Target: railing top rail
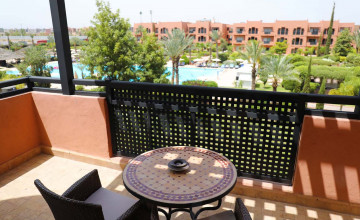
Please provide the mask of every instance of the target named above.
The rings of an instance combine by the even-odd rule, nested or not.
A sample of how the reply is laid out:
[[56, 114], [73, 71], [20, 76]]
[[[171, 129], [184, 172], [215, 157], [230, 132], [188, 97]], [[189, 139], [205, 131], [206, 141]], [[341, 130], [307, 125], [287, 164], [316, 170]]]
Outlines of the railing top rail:
[[14, 79], [3, 81], [0, 82], [0, 88], [9, 87], [9, 86], [13, 86], [24, 83], [27, 83], [29, 79], [27, 78], [29, 77], [24, 77], [22, 78]]
[[87, 79], [73, 79], [73, 83], [76, 85], [83, 85], [100, 86], [105, 86], [107, 85], [107, 81], [103, 80], [99, 80]]
[[60, 84], [61, 82], [62, 81], [58, 78], [50, 77], [43, 77], [35, 76], [31, 76], [29, 77], [30, 81], [31, 82], [46, 83], [56, 83]]

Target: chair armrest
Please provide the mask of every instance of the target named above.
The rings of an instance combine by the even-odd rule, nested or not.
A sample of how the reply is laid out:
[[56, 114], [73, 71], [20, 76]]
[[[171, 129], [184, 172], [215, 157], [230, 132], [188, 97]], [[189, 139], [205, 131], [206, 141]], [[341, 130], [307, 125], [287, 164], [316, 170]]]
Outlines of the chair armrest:
[[81, 201], [85, 201], [88, 197], [101, 187], [102, 187], [97, 170], [95, 169], [80, 179], [71, 186], [64, 192], [62, 196], [72, 199]]
[[141, 200], [140, 200], [136, 203], [130, 208], [121, 216], [116, 220], [140, 220], [144, 219], [155, 220], [159, 220], [159, 217], [157, 207], [156, 205], [152, 205], [145, 202]]
[[234, 214], [235, 213], [236, 220], [252, 220], [252, 219], [246, 207], [243, 203], [241, 199], [239, 198], [236, 199]]

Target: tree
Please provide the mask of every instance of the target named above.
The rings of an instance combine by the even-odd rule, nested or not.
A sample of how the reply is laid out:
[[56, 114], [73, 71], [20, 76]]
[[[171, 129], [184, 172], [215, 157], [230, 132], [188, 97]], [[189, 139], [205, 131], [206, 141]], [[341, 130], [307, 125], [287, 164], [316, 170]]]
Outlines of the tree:
[[280, 79], [287, 80], [297, 80], [299, 79], [295, 76], [296, 72], [293, 67], [294, 66], [290, 63], [290, 59], [288, 57], [279, 55], [281, 56], [271, 56], [265, 59], [264, 58], [264, 63], [262, 69], [259, 71], [263, 74], [272, 75], [273, 79], [272, 85], [274, 93], [275, 91], [276, 93]]
[[48, 49], [52, 50], [54, 57], [56, 57], [56, 53], [55, 48], [56, 50], [56, 45], [55, 40], [53, 36], [48, 36], [47, 45]]
[[30, 34], [30, 36], [32, 41], [32, 45], [35, 46], [34, 39], [35, 34], [34, 36], [34, 34]]
[[360, 53], [360, 30], [358, 30], [354, 32], [353, 37], [354, 43], [355, 41], [356, 49], [357, 53]]
[[179, 85], [179, 66], [178, 68], [180, 57], [193, 41], [193, 38], [189, 36], [186, 36], [184, 32], [182, 30], [178, 29], [174, 29], [171, 33], [167, 33], [168, 37], [167, 39], [162, 41], [162, 43], [164, 47], [165, 54], [169, 56], [171, 58], [172, 62], [172, 76], [171, 83], [174, 84], [175, 80], [175, 75], [176, 77], [176, 84]]
[[222, 38], [220, 40], [220, 50], [224, 52], [224, 51], [228, 49], [228, 43], [226, 39]]
[[166, 77], [165, 70], [166, 70], [165, 66], [166, 62], [164, 56], [164, 50], [162, 46], [158, 43], [157, 39], [153, 33], [149, 34], [144, 30], [142, 34], [141, 44], [139, 44], [138, 51], [136, 55], [136, 59], [138, 67], [136, 71], [137, 75], [136, 79], [139, 81], [144, 82], [169, 83], [169, 81]]
[[[221, 35], [217, 30], [213, 30], [210, 35], [210, 36], [213, 42], [214, 41], [216, 45], [216, 58], [219, 59], [218, 52], [218, 48], [219, 44], [218, 46], [218, 41], [221, 37]], [[211, 57], [211, 54], [210, 55]]]
[[311, 74], [312, 58], [312, 56], [310, 56], [310, 60], [309, 61], [307, 74], [305, 76], [303, 88], [302, 93], [310, 93], [310, 88]]
[[323, 36], [321, 33], [318, 41], [318, 44], [316, 53], [317, 57], [320, 57], [321, 55], [321, 44], [323, 37]]
[[[42, 76], [47, 77], [51, 77], [51, 72], [53, 68], [46, 65], [50, 60], [50, 58], [47, 54], [47, 52], [45, 48], [38, 46], [34, 46], [36, 47], [30, 47], [25, 50], [25, 55], [24, 62], [19, 66], [19, 70], [21, 71], [23, 75]], [[46, 83], [40, 83], [38, 84], [42, 87], [50, 87], [50, 84]]]
[[[327, 79], [325, 77], [321, 77], [321, 84], [318, 94], [325, 94], [325, 88]], [[316, 105], [316, 109], [324, 109], [324, 103], [317, 103]]]
[[5, 32], [5, 34], [7, 37], [8, 44], [8, 48], [10, 51], [11, 42], [10, 41], [10, 37], [9, 39], [10, 33], [9, 32]]
[[340, 34], [336, 41], [334, 48], [334, 52], [339, 54], [341, 56], [347, 56], [349, 52], [351, 52], [353, 49], [351, 42], [352, 44], [352, 37], [349, 30], [348, 29], [344, 29]]
[[89, 44], [83, 48], [85, 57], [84, 59], [93, 67], [95, 67], [101, 78], [105, 76], [106, 77], [113, 79], [128, 81], [136, 78], [134, 70], [135, 66], [135, 55], [137, 48], [136, 41], [129, 30], [131, 29], [128, 20], [120, 17], [119, 10], [112, 12], [109, 3], [105, 3], [101, 0], [97, 0], [96, 3], [98, 11], [94, 16], [92, 23], [94, 26], [89, 28], [88, 35]]
[[75, 50], [76, 53], [77, 51], [77, 46], [81, 46], [82, 44], [82, 40], [77, 37], [72, 37], [70, 40], [70, 45], [73, 45]]
[[328, 55], [330, 53], [330, 49], [331, 41], [333, 30], [333, 24], [335, 8], [335, 1], [333, 7], [333, 8], [331, 16], [330, 23], [327, 34], [328, 34], [327, 37], [325, 49], [325, 55]]
[[262, 80], [264, 87], [265, 87], [269, 77], [269, 74], [265, 73], [267, 72], [260, 71], [259, 78], [261, 82]]
[[259, 65], [262, 55], [265, 49], [263, 48], [262, 44], [257, 41], [253, 40], [250, 40], [245, 47], [245, 51], [240, 53], [243, 58], [244, 59], [250, 61], [248, 62], [252, 64], [252, 82], [251, 89], [254, 90], [255, 90], [256, 82], [256, 77], [257, 65]]
[[192, 59], [192, 50], [196, 49], [196, 48], [193, 43], [193, 41], [189, 46], [188, 48], [189, 52], [189, 63], [190, 65], [192, 61], [191, 57]]
[[270, 49], [275, 53], [281, 55], [286, 53], [288, 46], [286, 39], [285, 41], [281, 42], [277, 42], [276, 41], [275, 46], [274, 46]]
[[86, 70], [87, 66], [81, 63], [77, 65], [78, 69], [80, 69], [81, 73], [82, 79], [85, 79], [85, 76], [84, 71]]

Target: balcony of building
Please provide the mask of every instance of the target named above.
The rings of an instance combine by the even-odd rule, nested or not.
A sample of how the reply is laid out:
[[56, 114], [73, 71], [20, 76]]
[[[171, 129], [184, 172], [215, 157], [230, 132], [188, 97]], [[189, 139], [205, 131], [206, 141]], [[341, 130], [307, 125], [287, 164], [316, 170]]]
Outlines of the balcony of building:
[[262, 34], [263, 35], [267, 36], [272, 35], [274, 35], [273, 28], [264, 28]]
[[309, 31], [309, 35], [314, 36], [319, 36], [321, 32], [320, 29], [320, 28], [315, 27], [317, 28], [311, 27], [310, 27]]

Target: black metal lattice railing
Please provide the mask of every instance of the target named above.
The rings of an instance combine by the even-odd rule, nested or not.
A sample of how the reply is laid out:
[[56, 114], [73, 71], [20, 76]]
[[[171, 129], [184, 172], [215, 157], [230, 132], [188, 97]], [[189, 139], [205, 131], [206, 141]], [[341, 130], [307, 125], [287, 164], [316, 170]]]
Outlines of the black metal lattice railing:
[[152, 149], [171, 146], [193, 146], [206, 148], [221, 153], [231, 160], [238, 169], [238, 175], [247, 176], [287, 183], [291, 183], [294, 170], [294, 163], [296, 155], [299, 133], [304, 110], [304, 105], [301, 100], [279, 93], [269, 93], [228, 89], [159, 85], [126, 83], [122, 82], [113, 82], [109, 91], [111, 98], [111, 120], [114, 152], [127, 156], [135, 156]]

